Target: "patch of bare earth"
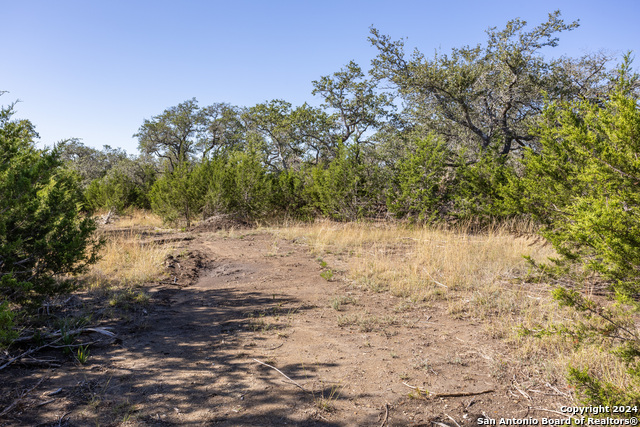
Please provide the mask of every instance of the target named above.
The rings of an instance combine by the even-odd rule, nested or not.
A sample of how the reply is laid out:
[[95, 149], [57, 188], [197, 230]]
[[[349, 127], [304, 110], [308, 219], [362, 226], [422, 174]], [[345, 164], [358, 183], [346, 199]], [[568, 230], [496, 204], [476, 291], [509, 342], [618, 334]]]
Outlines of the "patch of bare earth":
[[[334, 426], [431, 426], [434, 421], [451, 426], [476, 425], [478, 417], [501, 418], [562, 417], [530, 408], [556, 409], [568, 399], [561, 388], [510, 370], [511, 350], [502, 341], [490, 337], [481, 323], [452, 319], [442, 302], [420, 303], [355, 286], [344, 278], [347, 267], [339, 258], [323, 257], [332, 268], [332, 276], [320, 277], [325, 270], [302, 243], [252, 231], [236, 234], [194, 231], [191, 240], [175, 241], [176, 251], [167, 261], [168, 279], [146, 286], [151, 303], [131, 310], [114, 320], [105, 320], [101, 326], [112, 326], [120, 339], [92, 348], [87, 364], [65, 363], [55, 368], [18, 364], [2, 371], [1, 408], [17, 403], [2, 419], [2, 425], [29, 426], [145, 425], [156, 426], [186, 425], [254, 426], [305, 425]], [[45, 378], [35, 389], [28, 389]]]

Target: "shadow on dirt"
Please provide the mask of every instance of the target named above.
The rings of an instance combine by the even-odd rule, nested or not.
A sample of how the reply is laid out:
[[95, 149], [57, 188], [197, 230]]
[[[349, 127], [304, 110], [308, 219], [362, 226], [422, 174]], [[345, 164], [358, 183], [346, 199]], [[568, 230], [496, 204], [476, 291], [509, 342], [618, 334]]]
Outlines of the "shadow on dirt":
[[[273, 351], [282, 346], [295, 315], [312, 308], [296, 300], [280, 295], [268, 295], [231, 288], [220, 289], [170, 288], [163, 287], [151, 290], [151, 301], [145, 309], [136, 308], [129, 313], [127, 320], [116, 325], [120, 339], [111, 346], [94, 349], [87, 365], [64, 367], [39, 386], [40, 402], [34, 401], [32, 406], [8, 415], [7, 425], [55, 425], [78, 426], [90, 424], [117, 425], [131, 421], [136, 425], [209, 425], [232, 426], [313, 425], [337, 426], [342, 424], [326, 420], [323, 415], [331, 411], [333, 402], [352, 397], [341, 394], [338, 384], [324, 384], [318, 370], [334, 366], [329, 364], [279, 366]], [[45, 375], [44, 370], [23, 370], [25, 386], [31, 377], [35, 379]], [[284, 373], [258, 363], [255, 359], [273, 366]], [[9, 375], [20, 376], [19, 366]]]

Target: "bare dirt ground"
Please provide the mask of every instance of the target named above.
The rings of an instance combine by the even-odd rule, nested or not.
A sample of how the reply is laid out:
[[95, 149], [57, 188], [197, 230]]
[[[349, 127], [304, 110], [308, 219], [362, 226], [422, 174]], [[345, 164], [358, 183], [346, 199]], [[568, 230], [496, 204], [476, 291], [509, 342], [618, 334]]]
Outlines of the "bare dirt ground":
[[[121, 309], [115, 318], [101, 314], [103, 309], [91, 305], [91, 294], [79, 293], [70, 303], [80, 310], [91, 306], [101, 326], [112, 327], [118, 338], [93, 345], [86, 364], [74, 363], [69, 356], [59, 368], [20, 363], [2, 371], [0, 409], [15, 406], [0, 419], [0, 426], [176, 425], [215, 426], [385, 426], [478, 425], [478, 417], [500, 418], [559, 417], [532, 408], [556, 410], [569, 399], [560, 386], [528, 378], [510, 368], [510, 350], [503, 342], [490, 336], [482, 324], [450, 318], [442, 305], [412, 302], [383, 292], [375, 293], [356, 286], [347, 279], [348, 262], [339, 255], [322, 256], [335, 275], [322, 277], [323, 267], [301, 240], [284, 240], [267, 233], [248, 230], [230, 235], [195, 229], [167, 261], [168, 279], [146, 286], [150, 301]], [[64, 359], [60, 351], [54, 349], [37, 357]]]

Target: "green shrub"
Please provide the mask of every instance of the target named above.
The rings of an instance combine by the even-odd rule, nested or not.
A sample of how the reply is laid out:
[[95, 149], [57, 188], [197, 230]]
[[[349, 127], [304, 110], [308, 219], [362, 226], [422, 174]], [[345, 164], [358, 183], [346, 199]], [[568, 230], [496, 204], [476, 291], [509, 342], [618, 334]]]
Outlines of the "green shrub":
[[477, 162], [470, 164], [461, 164], [456, 169], [456, 179], [455, 188], [451, 189], [453, 202], [452, 213], [457, 218], [471, 219], [477, 222], [486, 223], [492, 220], [505, 218], [520, 213], [504, 201], [506, 189], [509, 184], [509, 180], [517, 177], [511, 160], [498, 154], [492, 150], [488, 150]]
[[429, 137], [415, 141], [415, 150], [411, 151], [399, 162], [397, 172], [394, 178], [393, 183], [388, 192], [387, 203], [389, 211], [399, 218], [410, 218], [420, 221], [432, 221], [440, 217], [449, 197], [452, 173], [448, 171], [445, 165], [448, 154], [447, 150], [443, 143], [434, 137]]
[[257, 151], [251, 149], [246, 152], [235, 152], [230, 155], [226, 165], [225, 195], [227, 213], [232, 213], [247, 219], [252, 219], [264, 217], [272, 213], [273, 185], [272, 178], [269, 174]]
[[[595, 318], [601, 319], [606, 329], [590, 323], [585, 327], [594, 342], [602, 342], [628, 365], [631, 377], [637, 384], [640, 380], [640, 335], [634, 323], [629, 324], [623, 315], [629, 307], [639, 310], [640, 277], [640, 109], [631, 89], [637, 76], [630, 74], [630, 63], [627, 59], [621, 68], [616, 88], [607, 98], [598, 102], [559, 102], [548, 105], [544, 115], [545, 120], [538, 129], [541, 147], [538, 151], [529, 150], [525, 155], [523, 179], [511, 178], [509, 200], [516, 208], [533, 215], [544, 226], [542, 233], [550, 241], [561, 256], [558, 264], [577, 265], [589, 271], [598, 273], [618, 299], [618, 313], [602, 307], [573, 290], [559, 288], [554, 295], [561, 304], [573, 307], [584, 315], [585, 322]], [[569, 380], [576, 385], [578, 393], [587, 404], [640, 404], [640, 395], [634, 390], [622, 390], [582, 369], [572, 368], [569, 373]]]
[[318, 213], [339, 221], [352, 220], [373, 216], [383, 207], [382, 196], [384, 187], [379, 181], [378, 165], [372, 163], [366, 164], [361, 160], [358, 146], [347, 147], [340, 143], [336, 157], [327, 165], [321, 163], [311, 168], [309, 182], [304, 191], [304, 197], [308, 200], [308, 204]]
[[311, 182], [311, 172], [314, 166], [307, 166], [298, 171], [291, 170], [279, 173], [277, 181], [274, 182], [273, 192], [274, 200], [273, 199], [274, 207], [285, 216], [296, 218], [303, 220], [309, 220], [313, 218], [315, 213], [307, 194], [307, 188]]
[[602, 105], [585, 101], [577, 103], [555, 103], [548, 106], [545, 112], [545, 121], [539, 128], [541, 149], [537, 152], [530, 150], [526, 153], [524, 178], [511, 180], [515, 196], [511, 197], [520, 209], [531, 214], [545, 226], [543, 233], [565, 259], [578, 261], [611, 281], [612, 288], [625, 295], [640, 293], [640, 186], [640, 112], [636, 100], [626, 89], [629, 85], [628, 78], [623, 74], [617, 88]]
[[220, 157], [207, 161], [196, 167], [200, 169], [198, 176], [203, 180], [206, 187], [204, 211], [204, 216], [220, 213], [232, 214], [247, 219], [261, 218], [272, 213], [272, 202], [276, 188], [273, 184], [273, 180], [261, 160], [258, 152], [252, 149], [245, 152], [233, 152], [224, 157]]
[[153, 211], [169, 223], [175, 223], [180, 220], [184, 220], [187, 227], [191, 226], [191, 221], [200, 215], [205, 204], [205, 196], [207, 189], [207, 181], [204, 175], [206, 169], [202, 167], [196, 167], [186, 162], [174, 168], [172, 172], [168, 172], [154, 183], [149, 195]]
[[62, 276], [80, 272], [90, 263], [95, 261], [98, 246], [92, 235], [96, 227], [93, 220], [81, 215], [83, 196], [75, 174], [63, 168], [57, 150], [37, 150], [34, 141], [36, 136], [31, 123], [25, 120], [15, 121], [10, 119], [13, 113], [12, 107], [3, 108], [0, 113], [0, 336], [10, 340], [13, 315], [10, 311], [38, 304], [44, 297], [64, 292], [70, 289], [70, 281], [58, 280]]
[[139, 205], [145, 205], [145, 194], [124, 174], [116, 170], [113, 170], [104, 177], [94, 180], [90, 183], [85, 191], [88, 206], [92, 209], [114, 209], [118, 212], [122, 212], [125, 209], [132, 206], [145, 207]]
[[14, 324], [15, 313], [11, 310], [7, 301], [0, 304], [0, 349], [3, 348], [12, 342], [14, 339], [18, 337], [18, 333], [15, 329], [15, 322]]

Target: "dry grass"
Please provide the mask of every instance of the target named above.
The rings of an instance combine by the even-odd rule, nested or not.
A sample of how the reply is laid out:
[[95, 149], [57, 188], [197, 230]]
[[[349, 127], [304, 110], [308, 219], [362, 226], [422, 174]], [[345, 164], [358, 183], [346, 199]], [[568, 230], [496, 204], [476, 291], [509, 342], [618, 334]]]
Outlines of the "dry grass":
[[537, 244], [532, 236], [516, 238], [505, 229], [495, 227], [483, 234], [471, 234], [461, 230], [448, 230], [423, 227], [411, 228], [393, 225], [376, 225], [352, 223], [342, 224], [319, 222], [311, 225], [291, 226], [277, 231], [288, 237], [304, 236], [315, 253], [320, 254], [329, 253], [350, 255], [352, 278], [361, 284], [376, 290], [388, 289], [396, 295], [426, 300], [443, 295], [446, 290], [473, 291], [492, 284], [499, 279], [520, 277], [527, 272], [528, 265], [522, 256], [527, 255], [537, 260], [544, 259], [554, 253], [550, 247]]
[[[90, 289], [103, 288], [124, 288], [137, 286], [161, 277], [163, 273], [163, 266], [165, 258], [172, 251], [173, 247], [144, 241], [142, 235], [137, 230], [160, 227], [163, 221], [156, 215], [148, 211], [134, 209], [123, 215], [116, 215], [113, 220], [103, 231], [105, 243], [100, 253], [100, 258], [98, 262], [90, 267], [88, 271], [78, 278]], [[107, 230], [131, 230], [110, 234]], [[102, 211], [102, 215], [107, 213]]]
[[[409, 301], [443, 305], [451, 317], [459, 319], [481, 320], [492, 337], [502, 339], [513, 349], [510, 364], [515, 369], [544, 377], [548, 380], [564, 380], [568, 367], [589, 368], [592, 373], [622, 389], [633, 386], [624, 364], [596, 343], [583, 342], [579, 345], [564, 334], [547, 332], [573, 326], [578, 322], [578, 315], [574, 310], [560, 307], [550, 296], [551, 285], [525, 280], [529, 274], [529, 265], [522, 255], [527, 255], [537, 261], [544, 261], [555, 253], [551, 246], [536, 238], [527, 224], [510, 224], [506, 227], [494, 226], [481, 233], [472, 233], [465, 227], [451, 229], [379, 224], [317, 222], [305, 225], [292, 225], [274, 230], [281, 236], [305, 241], [318, 257], [330, 254], [346, 260], [350, 267], [348, 280], [373, 292], [388, 291]], [[521, 230], [517, 235], [513, 233], [514, 228]]]
[[89, 271], [79, 278], [90, 288], [117, 287], [126, 287], [137, 286], [158, 278], [163, 274], [163, 264], [166, 257], [172, 250], [170, 246], [143, 242], [141, 236], [133, 231], [122, 235], [108, 237], [100, 255], [100, 260], [90, 267]]
[[[114, 225], [124, 228], [143, 227], [152, 227], [154, 228], [163, 226], [163, 221], [159, 216], [149, 211], [138, 209], [132, 209], [123, 214], [119, 214], [114, 217]], [[96, 215], [103, 216], [108, 212], [100, 212]]]

